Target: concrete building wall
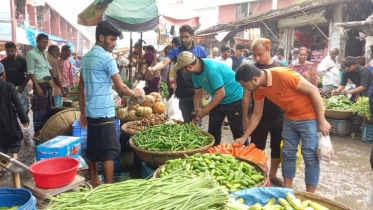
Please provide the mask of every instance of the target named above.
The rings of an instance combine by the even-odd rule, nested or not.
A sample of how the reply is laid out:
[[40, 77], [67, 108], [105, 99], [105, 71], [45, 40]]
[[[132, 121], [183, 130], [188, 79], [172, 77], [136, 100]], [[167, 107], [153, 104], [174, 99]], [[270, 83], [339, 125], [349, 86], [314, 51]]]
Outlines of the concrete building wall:
[[236, 4], [233, 4], [229, 5], [219, 6], [219, 14], [218, 23], [222, 24], [223, 23], [227, 23], [236, 20]]

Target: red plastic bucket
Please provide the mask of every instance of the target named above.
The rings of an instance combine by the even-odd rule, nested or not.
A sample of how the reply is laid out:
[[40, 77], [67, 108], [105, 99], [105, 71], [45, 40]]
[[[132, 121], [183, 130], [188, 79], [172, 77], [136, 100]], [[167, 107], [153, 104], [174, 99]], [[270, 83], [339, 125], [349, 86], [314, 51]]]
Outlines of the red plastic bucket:
[[52, 158], [42, 160], [35, 163], [30, 166], [30, 171], [33, 176], [36, 185], [41, 188], [48, 189], [57, 188], [65, 186], [71, 183], [74, 179], [76, 175], [78, 166], [79, 166], [79, 161], [75, 159], [68, 157], [58, 157]]

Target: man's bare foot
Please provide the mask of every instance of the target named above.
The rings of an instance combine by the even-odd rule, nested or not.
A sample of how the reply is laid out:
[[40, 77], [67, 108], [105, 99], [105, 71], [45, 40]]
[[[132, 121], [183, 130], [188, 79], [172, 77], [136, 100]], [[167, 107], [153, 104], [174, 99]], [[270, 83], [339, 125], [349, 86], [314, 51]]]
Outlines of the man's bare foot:
[[91, 186], [94, 188], [95, 188], [105, 183], [102, 183], [104, 182], [98, 181], [96, 182], [90, 182]]
[[270, 181], [272, 185], [279, 187], [284, 187], [284, 182], [277, 177], [270, 177]]

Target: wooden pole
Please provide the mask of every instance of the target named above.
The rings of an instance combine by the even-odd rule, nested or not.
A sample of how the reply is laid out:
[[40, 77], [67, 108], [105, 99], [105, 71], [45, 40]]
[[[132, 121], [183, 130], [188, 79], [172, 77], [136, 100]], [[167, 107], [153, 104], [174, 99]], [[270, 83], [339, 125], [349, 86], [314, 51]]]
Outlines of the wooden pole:
[[14, 3], [15, 3], [14, 0], [10, 0], [11, 17], [11, 23], [12, 37], [12, 41], [17, 44], [16, 33], [16, 14], [15, 16], [16, 11]]
[[[21, 188], [20, 174], [18, 173], [13, 173], [12, 176], [13, 174], [13, 179], [14, 187], [17, 188]], [[12, 157], [15, 159], [18, 159], [18, 154], [16, 153], [12, 153]]]
[[[133, 53], [132, 49], [133, 43], [132, 36], [132, 32], [130, 32], [130, 42], [129, 57], [128, 72], [129, 72], [128, 79], [129, 83], [132, 83], [132, 53]], [[130, 86], [129, 88], [131, 88]]]

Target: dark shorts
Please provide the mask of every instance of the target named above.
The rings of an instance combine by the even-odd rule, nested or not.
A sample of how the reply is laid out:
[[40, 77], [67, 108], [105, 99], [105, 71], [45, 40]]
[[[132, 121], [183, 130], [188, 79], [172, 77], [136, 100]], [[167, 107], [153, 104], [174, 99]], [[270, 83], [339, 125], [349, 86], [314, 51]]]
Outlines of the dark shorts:
[[271, 152], [271, 158], [280, 158], [281, 153], [281, 149], [280, 144], [282, 139], [283, 122], [278, 122], [276, 123], [259, 123], [259, 124], [251, 135], [251, 143], [255, 144], [257, 148], [264, 150], [266, 148], [266, 144], [268, 135], [269, 132], [271, 136], [270, 142]]
[[121, 147], [118, 141], [118, 138], [114, 121], [114, 118], [87, 118], [88, 122], [87, 139], [86, 158], [90, 160], [96, 162], [101, 162], [109, 160], [113, 160], [119, 156]]
[[69, 92], [69, 87], [63, 87], [63, 88], [65, 91], [67, 95]]

